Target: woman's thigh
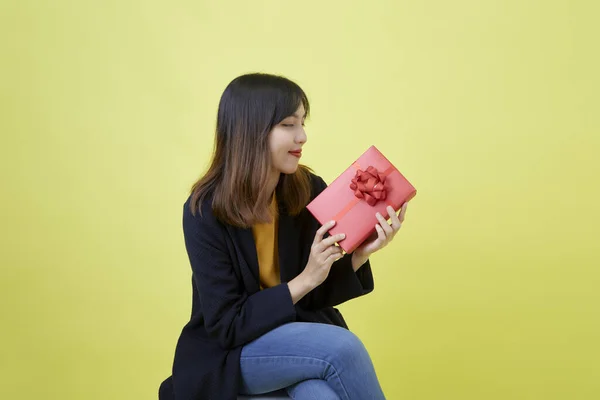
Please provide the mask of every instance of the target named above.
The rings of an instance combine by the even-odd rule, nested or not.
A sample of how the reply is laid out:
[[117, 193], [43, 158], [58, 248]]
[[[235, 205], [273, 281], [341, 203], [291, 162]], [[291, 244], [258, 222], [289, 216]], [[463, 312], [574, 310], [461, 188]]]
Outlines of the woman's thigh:
[[[259, 394], [288, 387], [302, 381], [315, 379], [328, 380], [335, 386], [336, 390], [344, 390], [344, 384], [338, 376], [338, 369], [344, 369], [342, 363], [360, 369], [361, 363], [366, 365], [367, 370], [372, 365], [364, 347], [358, 338], [348, 330], [337, 326], [326, 324], [296, 322], [283, 325], [269, 332], [244, 346], [241, 355], [242, 385], [241, 392], [245, 394]], [[346, 369], [346, 374], [351, 374], [350, 369]]]
[[340, 400], [340, 398], [325, 380], [317, 379], [309, 379], [297, 383], [291, 386], [287, 387], [287, 392], [292, 399], [313, 400]]

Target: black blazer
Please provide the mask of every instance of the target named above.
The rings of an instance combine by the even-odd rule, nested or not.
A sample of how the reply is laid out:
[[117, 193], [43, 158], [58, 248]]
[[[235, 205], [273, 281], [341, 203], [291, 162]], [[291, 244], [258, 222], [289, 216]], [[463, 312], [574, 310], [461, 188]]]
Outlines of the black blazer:
[[[298, 215], [293, 217], [286, 213], [284, 206], [280, 205], [278, 244], [281, 278], [281, 284], [271, 288], [259, 290], [259, 268], [252, 228], [243, 229], [223, 224], [213, 215], [210, 196], [202, 204], [202, 217], [191, 215], [189, 197], [183, 208], [183, 224], [185, 243], [192, 270], [192, 317], [182, 330], [176, 347], [172, 375], [160, 384], [159, 400], [233, 400], [237, 398], [240, 380], [240, 353], [244, 345], [282, 324], [297, 321], [325, 323], [348, 328], [341, 314], [334, 306], [372, 291], [375, 286], [369, 261], [354, 273], [349, 254], [334, 263], [327, 279], [294, 305], [287, 284], [302, 271], [307, 263], [315, 233], [320, 225], [306, 208]], [[322, 178], [311, 174], [312, 199], [327, 187]]]

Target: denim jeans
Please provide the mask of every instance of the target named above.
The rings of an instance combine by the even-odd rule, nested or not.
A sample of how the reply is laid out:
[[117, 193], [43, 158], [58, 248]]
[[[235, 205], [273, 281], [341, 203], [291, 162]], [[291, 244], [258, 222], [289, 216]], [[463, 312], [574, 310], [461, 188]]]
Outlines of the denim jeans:
[[283, 325], [254, 340], [243, 347], [240, 360], [242, 375], [240, 394], [248, 395], [265, 393], [285, 388], [292, 399], [301, 400], [354, 400], [385, 399], [368, 352], [358, 337], [348, 330], [334, 325], [315, 323], [294, 322]]

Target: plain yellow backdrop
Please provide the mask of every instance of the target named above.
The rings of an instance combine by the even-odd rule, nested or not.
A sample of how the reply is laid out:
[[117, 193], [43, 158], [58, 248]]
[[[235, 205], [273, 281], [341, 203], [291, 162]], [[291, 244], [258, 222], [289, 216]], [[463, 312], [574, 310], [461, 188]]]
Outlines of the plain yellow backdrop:
[[190, 314], [191, 278], [181, 230], [182, 207], [191, 184], [204, 170], [211, 154], [218, 97], [236, 75], [256, 71], [282, 74], [298, 82], [308, 93], [313, 110], [303, 160], [329, 183], [372, 143], [384, 152], [419, 190], [410, 204], [405, 225], [393, 243], [372, 258], [377, 289], [371, 294], [341, 306], [352, 330], [361, 337], [371, 354], [387, 398], [420, 400], [471, 399], [591, 399], [600, 397], [600, 326], [598, 196], [599, 109], [598, 2], [590, 1], [497, 0], [332, 2], [320, 1], [288, 2], [111, 0], [102, 2], [9, 0], [0, 5], [1, 259], [1, 307], [0, 398], [7, 399], [154, 399], [161, 381], [169, 375], [177, 336]]

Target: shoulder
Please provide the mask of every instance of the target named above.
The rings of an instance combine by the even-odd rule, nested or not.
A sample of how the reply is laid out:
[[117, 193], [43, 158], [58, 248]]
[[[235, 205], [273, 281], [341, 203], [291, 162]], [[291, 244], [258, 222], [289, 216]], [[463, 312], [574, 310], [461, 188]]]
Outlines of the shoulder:
[[203, 231], [214, 231], [223, 227], [214, 214], [212, 207], [212, 196], [207, 196], [198, 204], [192, 204], [192, 197], [190, 194], [183, 205], [183, 227], [186, 232], [202, 230]]

